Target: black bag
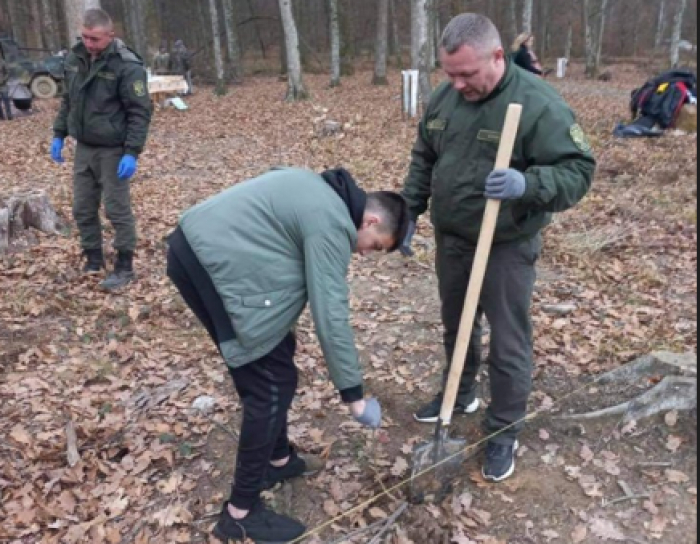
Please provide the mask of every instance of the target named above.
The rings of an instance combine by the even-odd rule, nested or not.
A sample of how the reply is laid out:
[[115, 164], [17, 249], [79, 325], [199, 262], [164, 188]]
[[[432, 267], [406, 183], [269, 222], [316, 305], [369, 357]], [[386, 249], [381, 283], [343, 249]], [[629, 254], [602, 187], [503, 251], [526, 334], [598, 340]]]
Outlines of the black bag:
[[650, 118], [664, 130], [674, 126], [683, 106], [686, 102], [689, 92], [697, 96], [697, 75], [691, 71], [683, 70], [674, 70], [660, 75], [650, 80], [642, 87], [632, 92], [631, 111], [635, 119], [640, 116]]

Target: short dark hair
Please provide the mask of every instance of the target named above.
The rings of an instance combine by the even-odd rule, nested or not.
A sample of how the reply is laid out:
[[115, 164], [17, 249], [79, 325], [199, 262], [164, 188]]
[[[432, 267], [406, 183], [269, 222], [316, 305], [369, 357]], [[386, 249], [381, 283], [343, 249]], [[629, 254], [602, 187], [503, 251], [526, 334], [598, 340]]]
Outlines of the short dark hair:
[[482, 52], [490, 54], [494, 50], [503, 47], [501, 35], [492, 20], [483, 15], [474, 13], [466, 13], [454, 17], [449, 23], [445, 29], [441, 41], [441, 46], [445, 49], [448, 54], [452, 55], [458, 51], [462, 46], [468, 46]]
[[101, 9], [88, 9], [83, 16], [83, 26], [88, 29], [103, 28], [111, 30], [114, 25], [111, 16], [105, 11]]
[[407, 234], [411, 220], [408, 205], [405, 199], [398, 193], [386, 191], [368, 193], [367, 206], [367, 210], [374, 212], [381, 216], [383, 220], [383, 231], [391, 234], [395, 241], [395, 245], [388, 251], [393, 252], [400, 248]]

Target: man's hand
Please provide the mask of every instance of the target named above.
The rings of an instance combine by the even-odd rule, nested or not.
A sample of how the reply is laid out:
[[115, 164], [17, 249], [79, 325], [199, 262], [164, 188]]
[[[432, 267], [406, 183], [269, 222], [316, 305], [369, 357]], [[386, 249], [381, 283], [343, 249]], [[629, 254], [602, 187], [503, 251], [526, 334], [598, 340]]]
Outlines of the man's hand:
[[527, 186], [526, 178], [520, 171], [513, 169], [503, 169], [492, 172], [487, 179], [485, 196], [489, 199], [502, 200], [513, 200], [521, 198], [525, 193]]
[[412, 241], [416, 231], [416, 221], [410, 221], [406, 236], [400, 247], [400, 251], [403, 256], [407, 257], [411, 257], [415, 254], [411, 246], [412, 245]]
[[378, 429], [381, 425], [382, 417], [382, 411], [379, 403], [375, 398], [371, 398], [364, 400], [352, 403], [351, 408], [352, 413], [356, 421], [367, 427], [374, 429]]
[[131, 178], [136, 173], [137, 167], [137, 160], [134, 156], [130, 155], [125, 155], [122, 159], [119, 165], [117, 174], [119, 179], [123, 180], [127, 180]]
[[62, 152], [64, 145], [64, 139], [55, 137], [52, 142], [50, 154], [53, 161], [58, 164], [61, 164], [65, 162], [63, 157]]

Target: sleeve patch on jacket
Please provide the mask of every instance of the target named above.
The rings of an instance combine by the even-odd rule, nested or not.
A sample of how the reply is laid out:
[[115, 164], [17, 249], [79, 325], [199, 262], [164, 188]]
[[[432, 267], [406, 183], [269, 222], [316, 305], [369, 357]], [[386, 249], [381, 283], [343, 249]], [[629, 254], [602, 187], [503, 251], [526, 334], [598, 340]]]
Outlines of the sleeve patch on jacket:
[[582, 127], [578, 124], [574, 124], [570, 129], [570, 133], [573, 140], [576, 145], [582, 152], [587, 153], [592, 152], [592, 147]]
[[146, 94], [146, 84], [142, 80], [138, 80], [133, 83], [134, 91], [137, 97], [144, 97]]

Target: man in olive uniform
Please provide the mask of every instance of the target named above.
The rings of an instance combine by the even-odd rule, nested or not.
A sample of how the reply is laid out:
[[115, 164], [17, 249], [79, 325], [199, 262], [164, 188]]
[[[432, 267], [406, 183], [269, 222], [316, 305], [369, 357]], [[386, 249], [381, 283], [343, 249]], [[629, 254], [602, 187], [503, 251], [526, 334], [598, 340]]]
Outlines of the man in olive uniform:
[[75, 159], [74, 192], [74, 216], [80, 232], [82, 248], [87, 259], [84, 271], [88, 273], [100, 273], [105, 267], [99, 207], [103, 198], [106, 214], [116, 232], [114, 246], [117, 252], [114, 270], [100, 286], [111, 291], [125, 286], [134, 279], [133, 258], [137, 243], [135, 219], [132, 211], [129, 181], [136, 172], [138, 158], [145, 145], [151, 120], [152, 108], [147, 85], [147, 75], [140, 58], [121, 41], [114, 37], [113, 24], [109, 15], [101, 10], [89, 10], [85, 13], [82, 41], [75, 46], [65, 62], [66, 77], [63, 103], [54, 125], [55, 135], [50, 153], [55, 162], [63, 163], [62, 151], [65, 137], [70, 135], [78, 142]]
[[[536, 275], [536, 263], [542, 248], [541, 230], [550, 222], [552, 213], [565, 211], [579, 202], [590, 189], [596, 165], [588, 142], [571, 109], [551, 86], [514, 65], [505, 53], [499, 32], [487, 17], [463, 13], [448, 25], [441, 40], [440, 61], [450, 81], [436, 88], [420, 126], [404, 191], [415, 220], [428, 209], [429, 200], [437, 244], [437, 265], [448, 366], [451, 362], [487, 199], [503, 201], [482, 294], [479, 312], [459, 391], [456, 414], [477, 412], [476, 380], [480, 364], [481, 318], [485, 313], [491, 328], [490, 368], [491, 404], [486, 414], [485, 430], [490, 438], [483, 472], [486, 479], [497, 483], [511, 476], [515, 469], [515, 455], [532, 387], [533, 345], [530, 311]], [[507, 109], [510, 103], [523, 104], [523, 115], [510, 168], [493, 172]], [[438, 421], [443, 392], [416, 413], [415, 418], [422, 423]], [[414, 225], [404, 243], [403, 254], [409, 254]]]
[[156, 75], [164, 75], [170, 73], [170, 55], [165, 47], [162, 45], [159, 51], [154, 57], [153, 64], [153, 70]]
[[0, 50], [0, 120], [12, 120], [12, 112], [7, 85], [10, 77], [9, 68]]
[[191, 95], [194, 91], [192, 78], [191, 61], [193, 56], [186, 46], [183, 40], [177, 40], [175, 43], [172, 56], [172, 68], [173, 72], [182, 75], [186, 80], [188, 87], [187, 95]]

